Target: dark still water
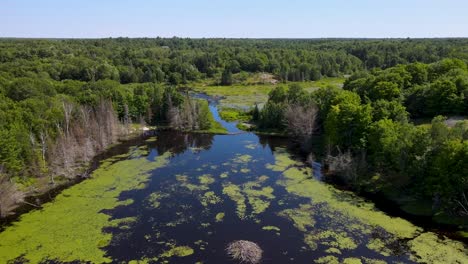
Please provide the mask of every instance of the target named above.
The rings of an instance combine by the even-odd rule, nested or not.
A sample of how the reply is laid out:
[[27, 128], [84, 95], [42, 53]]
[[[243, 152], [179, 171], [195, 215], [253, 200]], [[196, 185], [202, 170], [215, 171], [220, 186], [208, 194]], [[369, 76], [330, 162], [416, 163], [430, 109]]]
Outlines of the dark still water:
[[[281, 173], [272, 171], [266, 168], [266, 163], [274, 164], [273, 148], [285, 145], [281, 140], [264, 138], [261, 143], [254, 134], [247, 134], [220, 136], [204, 135], [176, 135], [172, 132], [158, 134], [158, 142], [167, 138], [171, 142], [170, 146], [181, 144], [187, 148], [174, 150], [174, 154], [168, 166], [155, 170], [146, 188], [122, 193], [122, 199], [132, 199], [140, 201], [113, 211], [113, 218], [139, 217], [129, 230], [114, 229], [110, 230], [116, 238], [107, 249], [108, 253], [116, 259], [125, 261], [155, 257], [167, 248], [164, 243], [170, 242], [179, 245], [188, 245], [195, 251], [192, 255], [177, 259], [176, 263], [194, 263], [198, 261], [205, 263], [231, 263], [225, 252], [226, 245], [230, 242], [241, 239], [254, 241], [264, 249], [264, 263], [301, 263], [314, 258], [317, 254], [304, 249], [303, 234], [286, 219], [276, 214], [282, 210], [297, 206], [306, 200], [299, 197], [290, 197], [284, 189], [278, 188], [271, 193], [245, 194], [240, 189], [239, 197], [231, 199], [224, 190], [230, 186], [241, 186], [252, 183], [252, 190], [260, 190], [265, 187], [274, 186]], [[148, 158], [168, 150], [155, 143]], [[237, 198], [241, 199], [245, 205], [245, 211], [242, 215], [237, 209]], [[266, 226], [276, 226], [281, 231], [261, 229]], [[257, 185], [258, 177], [264, 175], [269, 177]], [[152, 195], [159, 197], [156, 205], [150, 202]], [[261, 211], [261, 206], [254, 210], [255, 202], [268, 207]]]
[[[225, 249], [228, 243], [237, 240], [249, 240], [258, 244], [263, 249], [263, 263], [468, 263], [465, 245], [422, 229], [402, 219], [388, 216], [369, 203], [351, 193], [337, 190], [314, 177], [311, 168], [296, 159], [287, 150], [287, 140], [279, 138], [258, 136], [252, 133], [225, 135], [191, 134], [168, 131], [160, 131], [153, 137], [143, 139], [130, 148], [122, 147], [121, 153], [103, 162], [90, 178], [66, 190], [44, 208], [27, 213], [0, 234], [0, 263], [11, 261], [22, 263], [104, 262], [125, 263], [238, 263], [227, 256]], [[233, 124], [228, 124], [230, 132], [238, 132]]]

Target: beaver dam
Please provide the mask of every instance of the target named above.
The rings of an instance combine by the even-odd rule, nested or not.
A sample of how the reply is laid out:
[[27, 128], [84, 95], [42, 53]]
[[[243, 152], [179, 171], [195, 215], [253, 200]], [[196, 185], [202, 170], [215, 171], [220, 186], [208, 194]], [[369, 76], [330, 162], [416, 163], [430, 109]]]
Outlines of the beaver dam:
[[[260, 248], [261, 260], [253, 259], [253, 263], [468, 263], [467, 251], [464, 244], [426, 230], [400, 218], [391, 217], [376, 209], [373, 204], [348, 192], [338, 190], [314, 177], [312, 169], [294, 157], [287, 149], [287, 140], [246, 133], [231, 135], [192, 134], [161, 131], [154, 137], [143, 139], [135, 146], [122, 148], [120, 154], [103, 161], [88, 179], [65, 190], [51, 202], [38, 209], [23, 215], [0, 234], [0, 263], [11, 261], [19, 263], [109, 262], [124, 263], [239, 263], [239, 259], [225, 251], [231, 242], [242, 240], [250, 241]], [[237, 132], [231, 123], [229, 132]]]

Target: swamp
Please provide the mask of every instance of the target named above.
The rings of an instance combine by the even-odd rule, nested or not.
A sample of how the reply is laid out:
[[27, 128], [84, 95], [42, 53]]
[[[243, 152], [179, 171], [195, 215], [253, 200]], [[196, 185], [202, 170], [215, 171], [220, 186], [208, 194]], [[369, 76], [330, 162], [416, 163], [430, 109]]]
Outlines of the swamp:
[[0, 235], [0, 263], [73, 263], [82, 262], [105, 263], [238, 263], [225, 252], [229, 243], [239, 240], [253, 241], [263, 250], [261, 263], [467, 263], [468, 257], [464, 243], [415, 225], [401, 218], [391, 216], [376, 208], [374, 204], [347, 191], [340, 190], [320, 180], [321, 172], [320, 167], [307, 165], [301, 157], [288, 148], [288, 138], [264, 136], [238, 130], [234, 123], [220, 119], [216, 103], [211, 103], [210, 108], [215, 119], [228, 130], [228, 134], [222, 135], [168, 131], [157, 131], [132, 143], [117, 146], [112, 157], [102, 160], [90, 178], [62, 191], [54, 200], [37, 209], [24, 214], [4, 228]]

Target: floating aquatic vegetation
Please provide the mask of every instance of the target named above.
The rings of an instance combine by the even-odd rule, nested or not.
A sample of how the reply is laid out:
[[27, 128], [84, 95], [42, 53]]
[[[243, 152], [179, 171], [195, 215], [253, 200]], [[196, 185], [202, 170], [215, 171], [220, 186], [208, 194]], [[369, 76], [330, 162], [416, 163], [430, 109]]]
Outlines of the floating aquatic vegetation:
[[128, 153], [122, 154], [113, 156], [107, 159], [103, 160], [102, 160], [98, 163], [100, 164], [99, 167], [101, 168], [105, 168], [115, 163], [116, 162], [121, 161], [121, 160], [129, 158], [131, 153], [130, 152]]
[[127, 217], [125, 218], [115, 219], [111, 220], [109, 226], [121, 228], [119, 229], [128, 229], [130, 225], [136, 222], [137, 220], [137, 218], [135, 217]]
[[374, 238], [376, 239], [372, 239], [366, 244], [367, 248], [379, 253], [384, 256], [389, 256], [393, 253], [392, 252], [383, 241], [379, 238]]
[[[179, 174], [175, 176], [177, 181], [179, 182], [182, 187], [187, 188], [190, 192], [201, 191], [205, 191], [209, 189], [209, 186], [206, 184], [194, 184], [190, 183], [188, 175], [180, 174]], [[205, 181], [206, 181], [206, 179], [202, 180]], [[200, 178], [199, 181], [201, 181]], [[204, 175], [200, 176], [201, 177]]]
[[314, 216], [314, 212], [312, 209], [312, 205], [308, 204], [301, 204], [299, 208], [291, 209], [286, 209], [278, 213], [278, 215], [285, 217], [291, 220], [296, 228], [302, 232], [306, 232], [308, 227], [312, 228], [315, 224]]
[[362, 258], [365, 262], [367, 264], [387, 264], [387, 262], [382, 260], [374, 259], [363, 257]]
[[355, 241], [344, 232], [338, 232], [331, 230], [327, 230], [319, 232], [306, 234], [305, 239], [306, 242], [313, 250], [316, 249], [316, 244], [318, 243], [343, 250], [352, 250], [357, 248], [358, 246]]
[[132, 260], [127, 263], [129, 264], [147, 264], [152, 262], [153, 261], [157, 261], [157, 258], [153, 258], [155, 259], [148, 259], [136, 260]]
[[146, 156], [149, 154], [149, 150], [147, 146], [145, 145], [137, 147], [132, 147], [130, 151], [130, 157], [133, 158], [137, 158], [141, 157]]
[[235, 163], [244, 164], [248, 163], [252, 160], [252, 156], [247, 154], [243, 155], [239, 154], [237, 154], [235, 158], [234, 158], [231, 160]]
[[331, 256], [325, 256], [315, 260], [314, 262], [316, 263], [323, 264], [338, 264], [340, 263], [338, 258], [335, 256], [329, 255]]
[[440, 238], [435, 234], [431, 232], [427, 232], [420, 235], [415, 238], [409, 242], [410, 249], [415, 252], [415, 256], [411, 256], [413, 261], [428, 263], [468, 263], [468, 250], [463, 243], [444, 238]]
[[224, 217], [225, 217], [225, 213], [223, 212], [216, 214], [215, 218], [216, 222], [220, 222], [223, 221]]
[[275, 234], [279, 236], [280, 234], [280, 228], [279, 228], [275, 226], [264, 226], [263, 225], [262, 230], [269, 231], [273, 231], [277, 233]]
[[242, 173], [249, 173], [251, 170], [247, 168], [241, 168], [240, 171]]
[[150, 194], [147, 199], [148, 204], [153, 208], [158, 208], [160, 205], [160, 200], [161, 200], [168, 197], [169, 195], [170, 194], [159, 192], [154, 192]]
[[257, 144], [252, 144], [254, 143], [245, 145], [245, 148], [250, 149], [255, 149], [257, 146]]
[[160, 255], [160, 258], [183, 257], [185, 257], [193, 254], [194, 252], [194, 251], [191, 247], [185, 246], [174, 246], [168, 250], [164, 252]]
[[251, 187], [244, 187], [243, 191], [252, 207], [254, 215], [255, 214], [259, 214], [265, 211], [270, 205], [270, 200], [274, 199], [275, 197], [273, 194], [273, 188], [269, 186], [258, 189], [254, 189]]
[[108, 166], [101, 167], [94, 171], [91, 178], [69, 188], [56, 197], [53, 203], [44, 204], [42, 209], [22, 215], [21, 221], [15, 223], [0, 234], [0, 263], [6, 263], [19, 257], [32, 263], [37, 263], [51, 259], [63, 262], [70, 262], [75, 261], [100, 263], [112, 261], [102, 248], [108, 245], [112, 237], [110, 233], [104, 233], [103, 228], [113, 226], [109, 216], [101, 211], [111, 209], [123, 204], [118, 198], [123, 191], [131, 190], [149, 179], [153, 170], [165, 166], [169, 160], [171, 153], [167, 152], [152, 161], [145, 158], [137, 158], [120, 161]]
[[297, 164], [299, 163], [295, 161], [290, 158], [290, 156], [285, 149], [281, 148], [277, 148], [275, 151], [274, 156], [275, 160], [275, 164], [267, 164], [265, 167], [274, 171], [283, 171], [287, 169], [289, 167]]
[[[208, 245], [208, 243], [202, 240], [198, 240], [193, 243], [198, 246], [200, 250], [205, 250], [207, 245]], [[201, 263], [203, 262], [199, 262], [197, 263]]]
[[209, 185], [215, 182], [215, 181], [214, 177], [210, 174], [204, 174], [198, 177], [198, 178], [201, 185]]
[[[463, 263], [468, 261], [468, 253], [463, 244], [455, 241], [438, 239], [434, 233], [421, 233], [422, 229], [415, 226], [403, 219], [391, 217], [376, 209], [373, 204], [369, 203], [349, 192], [338, 190], [326, 184], [313, 179], [309, 168], [299, 169], [291, 166], [295, 163], [281, 151], [275, 155], [276, 164], [269, 167], [274, 170], [283, 171], [283, 178], [277, 181], [279, 185], [284, 186], [289, 193], [306, 198], [310, 198], [312, 204], [320, 204], [324, 206], [321, 214], [329, 217], [336, 225], [357, 221], [361, 223], [347, 226], [348, 231], [356, 230], [361, 234], [369, 234], [374, 226], [381, 228], [390, 235], [397, 238], [410, 239], [408, 244], [414, 253], [413, 260], [431, 263], [446, 260], [441, 263]], [[305, 236], [305, 241], [312, 249], [319, 243], [328, 245], [341, 250], [346, 249], [353, 249], [357, 247], [359, 242], [354, 240], [346, 232], [340, 231], [339, 232], [325, 233], [314, 235], [309, 234]], [[294, 212], [285, 210], [279, 214], [289, 217], [300, 231], [306, 231], [308, 226], [313, 226], [314, 221], [312, 217], [308, 218], [308, 211], [300, 210]], [[367, 246], [371, 249], [376, 251], [384, 256], [391, 253], [385, 249], [377, 240], [373, 240]], [[329, 259], [317, 259], [318, 263], [339, 262], [334, 256], [328, 256]], [[351, 263], [356, 262], [357, 259], [342, 260]], [[323, 243], [323, 238], [327, 239], [331, 238], [331, 242]], [[441, 247], [445, 249], [436, 251], [432, 249]]]
[[240, 219], [244, 219], [246, 214], [246, 200], [244, 196], [241, 192], [241, 191], [240, 187], [236, 185], [231, 183], [226, 183], [228, 184], [223, 185], [223, 194], [227, 195], [228, 197], [236, 203], [236, 212], [238, 216]]
[[333, 254], [340, 255], [343, 253], [339, 250], [341, 249], [331, 247], [331, 248], [326, 249], [325, 252], [329, 254]]
[[157, 141], [157, 137], [153, 136], [155, 137], [149, 137], [149, 138], [145, 140], [145, 142], [152, 143]]
[[227, 252], [230, 257], [243, 263], [251, 264], [255, 264], [259, 263], [262, 257], [263, 252], [261, 248], [255, 243], [250, 241], [242, 240], [231, 242], [226, 249]]
[[362, 264], [361, 260], [357, 258], [346, 258], [343, 260], [343, 264]]
[[263, 174], [255, 181], [251, 181], [244, 184], [240, 187], [231, 183], [225, 183], [223, 186], [223, 193], [229, 196], [236, 203], [237, 209], [236, 211], [240, 219], [244, 219], [246, 216], [246, 200], [251, 205], [252, 209], [252, 214], [257, 215], [265, 211], [270, 205], [271, 200], [275, 198], [273, 194], [274, 190], [271, 186], [261, 187], [261, 184], [265, 182], [269, 178]]
[[263, 230], [272, 231], [277, 231], [279, 232], [280, 230], [281, 229], [275, 226], [266, 226], [262, 227]]
[[206, 207], [209, 205], [217, 204], [221, 202], [222, 202], [221, 198], [218, 196], [212, 191], [209, 191], [205, 193], [204, 194], [200, 199], [201, 204]]
[[146, 183], [140, 183], [139, 185], [134, 188], [136, 189], [140, 189], [138, 190], [144, 189], [148, 186], [147, 185]]
[[165, 223], [164, 226], [169, 227], [174, 227], [181, 224], [186, 223], [188, 220], [186, 216], [185, 216], [183, 212], [176, 212], [176, 216], [177, 218], [172, 221]]
[[118, 158], [115, 156], [112, 157], [105, 160], [100, 161], [99, 164], [99, 168], [103, 169], [107, 169], [105, 168], [109, 167], [115, 163], [128, 158], [130, 157], [130, 154], [128, 152], [125, 156], [125, 157]]
[[183, 174], [179, 174], [175, 175], [177, 181], [181, 182], [183, 183], [188, 181], [188, 176]]
[[352, 193], [338, 190], [324, 183], [318, 181], [310, 177], [311, 173], [310, 167], [302, 170], [292, 167], [283, 172], [283, 179], [277, 181], [278, 184], [284, 186], [288, 192], [306, 198], [310, 198], [313, 203], [324, 203], [332, 210], [346, 217], [351, 217], [371, 225], [383, 227], [386, 231], [396, 235], [402, 238], [409, 238], [414, 236], [420, 229], [408, 222], [400, 218], [393, 218], [376, 209], [373, 205], [356, 196]]
[[227, 178], [229, 176], [229, 172], [224, 172], [220, 174], [220, 178]]
[[200, 225], [204, 228], [206, 228], [210, 226], [212, 224], [208, 223], [201, 223]]

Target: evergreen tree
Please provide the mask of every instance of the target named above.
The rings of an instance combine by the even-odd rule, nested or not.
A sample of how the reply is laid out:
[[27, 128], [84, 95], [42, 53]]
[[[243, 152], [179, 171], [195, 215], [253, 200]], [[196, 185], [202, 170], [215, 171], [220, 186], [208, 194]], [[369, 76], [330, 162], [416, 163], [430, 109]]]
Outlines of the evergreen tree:
[[226, 68], [223, 72], [221, 78], [221, 85], [227, 85], [225, 86], [232, 85], [233, 81], [232, 77], [232, 73], [231, 70]]

